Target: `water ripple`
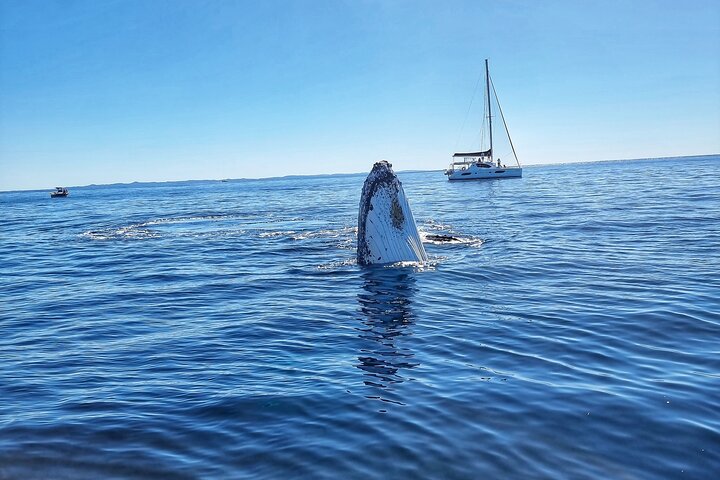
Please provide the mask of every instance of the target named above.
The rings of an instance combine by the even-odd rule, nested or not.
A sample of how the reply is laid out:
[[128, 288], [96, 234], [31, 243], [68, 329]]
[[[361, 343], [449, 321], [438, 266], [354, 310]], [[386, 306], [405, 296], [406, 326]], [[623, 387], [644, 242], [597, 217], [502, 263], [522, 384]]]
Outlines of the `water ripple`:
[[359, 268], [355, 261], [357, 209], [363, 174], [246, 181], [116, 185], [73, 188], [71, 197], [53, 202], [45, 192], [4, 192], [0, 263], [0, 327], [0, 478], [336, 478], [341, 471], [344, 478], [715, 478], [720, 470], [720, 314], [720, 215], [720, 156], [694, 159], [693, 177], [676, 177], [662, 160], [526, 168], [524, 179], [450, 184], [437, 172], [400, 173], [432, 263]]

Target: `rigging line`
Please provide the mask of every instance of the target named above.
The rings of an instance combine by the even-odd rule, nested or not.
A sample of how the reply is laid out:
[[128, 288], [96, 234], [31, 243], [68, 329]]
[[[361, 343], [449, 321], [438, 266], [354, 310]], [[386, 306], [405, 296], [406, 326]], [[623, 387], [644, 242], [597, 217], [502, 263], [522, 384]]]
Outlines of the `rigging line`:
[[456, 143], [455, 148], [456, 152], [466, 124], [473, 102], [476, 95], [477, 91], [482, 75], [479, 75], [477, 80], [475, 86], [469, 107], [468, 108], [459, 134]]
[[482, 122], [480, 130], [477, 136], [479, 139], [479, 143], [478, 150], [484, 150], [485, 141], [486, 125], [488, 120], [487, 101], [487, 97], [485, 91], [483, 94], [483, 106], [484, 110], [483, 111]]
[[493, 92], [497, 101], [498, 110], [500, 111], [502, 121], [510, 144], [517, 164], [521, 166], [516, 154], [516, 152], [509, 132], [499, 100], [491, 77], [489, 77]]

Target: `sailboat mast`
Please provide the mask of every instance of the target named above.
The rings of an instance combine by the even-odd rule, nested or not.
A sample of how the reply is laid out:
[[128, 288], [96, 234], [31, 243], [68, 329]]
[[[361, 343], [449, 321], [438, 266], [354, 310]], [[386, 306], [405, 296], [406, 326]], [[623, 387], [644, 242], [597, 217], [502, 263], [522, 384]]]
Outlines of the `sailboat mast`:
[[490, 85], [490, 79], [489, 74], [488, 59], [485, 59], [486, 74], [487, 106], [488, 110], [489, 130], [490, 150], [491, 162], [493, 158], [493, 136], [492, 121], [491, 108]]

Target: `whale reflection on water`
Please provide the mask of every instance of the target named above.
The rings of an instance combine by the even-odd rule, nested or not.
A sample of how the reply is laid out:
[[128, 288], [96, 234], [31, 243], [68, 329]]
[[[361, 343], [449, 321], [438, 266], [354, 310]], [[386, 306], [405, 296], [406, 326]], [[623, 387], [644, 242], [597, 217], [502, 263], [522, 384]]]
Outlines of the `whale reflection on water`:
[[[412, 306], [412, 298], [416, 289], [415, 284], [415, 271], [410, 268], [395, 268], [369, 267], [363, 271], [363, 289], [357, 296], [360, 308], [362, 326], [359, 336], [364, 342], [359, 354], [357, 367], [365, 373], [363, 381], [366, 386], [384, 390], [405, 380], [405, 371], [420, 365], [412, 359], [414, 354], [403, 346], [403, 337], [410, 335], [414, 317]], [[383, 395], [367, 397], [389, 402], [403, 404]]]

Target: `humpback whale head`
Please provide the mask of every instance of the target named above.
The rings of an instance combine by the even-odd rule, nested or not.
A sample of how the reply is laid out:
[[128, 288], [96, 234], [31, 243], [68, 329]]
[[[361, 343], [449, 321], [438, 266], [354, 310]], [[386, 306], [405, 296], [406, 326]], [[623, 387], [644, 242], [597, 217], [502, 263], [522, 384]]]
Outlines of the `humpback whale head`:
[[385, 161], [375, 163], [363, 186], [360, 202], [358, 221], [357, 263], [363, 265], [405, 262], [427, 262], [427, 257], [401, 183], [393, 172], [391, 164]]

